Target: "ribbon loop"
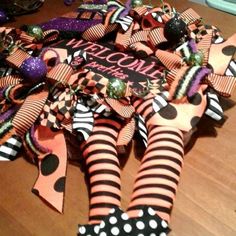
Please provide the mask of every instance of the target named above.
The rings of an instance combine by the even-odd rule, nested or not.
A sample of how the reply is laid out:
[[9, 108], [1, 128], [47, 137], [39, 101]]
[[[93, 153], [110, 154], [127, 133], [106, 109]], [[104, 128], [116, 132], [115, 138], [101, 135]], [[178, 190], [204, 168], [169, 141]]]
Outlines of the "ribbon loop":
[[48, 91], [44, 90], [36, 94], [29, 95], [25, 100], [22, 106], [13, 119], [12, 123], [14, 128], [15, 128], [16, 134], [20, 135], [18, 136], [23, 136], [26, 132], [34, 123], [39, 116], [47, 99], [48, 95]]

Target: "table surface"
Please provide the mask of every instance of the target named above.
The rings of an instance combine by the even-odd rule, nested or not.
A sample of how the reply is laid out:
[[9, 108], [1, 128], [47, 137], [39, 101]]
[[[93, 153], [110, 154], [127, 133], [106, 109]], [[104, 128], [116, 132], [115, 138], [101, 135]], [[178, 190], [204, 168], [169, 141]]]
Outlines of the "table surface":
[[[172, 213], [171, 225], [172, 231], [169, 236], [236, 236], [236, 148], [235, 141], [236, 127], [235, 123], [236, 117], [235, 103], [236, 99], [236, 92], [230, 99], [222, 101], [225, 113], [228, 118], [221, 128], [209, 119], [204, 119], [200, 124], [196, 139], [192, 148], [185, 154], [185, 163], [176, 199]], [[0, 235], [7, 236], [27, 236], [31, 235], [40, 236], [62, 235], [71, 236], [77, 232], [77, 223], [87, 223], [88, 203], [87, 189], [84, 179], [84, 174], [78, 166], [69, 164], [68, 168], [64, 214], [60, 214], [53, 210], [42, 202], [30, 191], [37, 177], [37, 168], [29, 163], [22, 157], [11, 163], [0, 163]], [[203, 17], [207, 23], [218, 26], [222, 31], [224, 36], [228, 37], [235, 33], [236, 17], [225, 13], [183, 0], [173, 1], [167, 1], [180, 11], [191, 7]], [[62, 0], [46, 0], [40, 11], [34, 14], [17, 17], [16, 22], [7, 24], [18, 27], [23, 24], [30, 24], [42, 22], [75, 9], [76, 4], [68, 8], [64, 6]], [[132, 148], [122, 172], [122, 207], [126, 207], [129, 201], [135, 176], [140, 162], [135, 157], [134, 148]]]

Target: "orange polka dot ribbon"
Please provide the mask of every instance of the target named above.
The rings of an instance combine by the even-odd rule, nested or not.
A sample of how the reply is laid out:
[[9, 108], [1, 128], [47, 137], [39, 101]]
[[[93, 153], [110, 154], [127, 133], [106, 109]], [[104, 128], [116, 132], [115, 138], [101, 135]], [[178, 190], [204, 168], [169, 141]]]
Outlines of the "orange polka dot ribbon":
[[32, 190], [32, 192], [45, 200], [53, 207], [57, 210], [62, 213], [63, 211], [63, 204], [65, 189], [66, 172], [67, 162], [67, 152], [65, 140], [63, 132], [64, 131], [56, 132], [51, 131], [48, 127], [40, 126], [35, 130], [35, 136], [39, 144], [45, 148], [50, 149], [50, 152], [38, 157], [39, 174], [37, 179]]
[[[180, 86], [184, 86], [186, 79], [187, 75], [191, 81], [192, 85], [188, 87], [190, 88], [195, 86], [195, 91], [200, 84], [205, 83], [211, 87], [222, 96], [229, 97], [234, 89], [236, 85], [236, 80], [234, 76], [225, 74], [229, 64], [233, 57], [235, 51], [236, 45], [236, 34], [235, 34], [223, 43], [216, 44], [212, 44], [212, 31], [208, 31], [210, 32], [202, 38], [202, 40], [197, 43], [191, 41], [186, 43], [178, 48], [173, 53], [160, 50], [156, 50], [156, 56], [169, 71], [167, 75], [167, 81], [171, 87], [172, 94], [170, 95], [172, 96]], [[201, 66], [201, 70], [208, 70], [208, 73], [202, 73], [201, 79], [199, 79], [198, 83], [194, 82], [195, 81], [196, 73], [199, 74], [200, 70], [195, 73], [186, 74], [186, 71], [190, 72], [191, 67], [186, 60], [190, 57], [190, 54], [195, 52], [188, 51], [190, 46], [191, 48], [193, 43], [197, 51], [203, 53], [203, 62]], [[186, 95], [185, 92], [182, 97]]]
[[[76, 99], [75, 93], [69, 85], [69, 81], [71, 77], [75, 72], [74, 68], [69, 63], [61, 62], [47, 68], [49, 69], [43, 81], [37, 84], [30, 83], [30, 81], [25, 81], [20, 73], [15, 75], [11, 74], [0, 79], [0, 89], [3, 90], [3, 95], [7, 97], [2, 102], [9, 105], [1, 107], [1, 116], [0, 143], [0, 149], [1, 159], [8, 160], [12, 160], [16, 158], [17, 154], [22, 146], [22, 143], [32, 162], [37, 164], [39, 168], [39, 175], [32, 191], [45, 200], [52, 206], [60, 212], [63, 212], [63, 203], [65, 188], [65, 180], [67, 160], [67, 153], [63, 130], [68, 130], [72, 133], [72, 114]], [[19, 48], [6, 57], [6, 63], [17, 70], [22, 64], [24, 60], [30, 57], [27, 51]], [[35, 132], [31, 133], [32, 127], [36, 124], [40, 125], [35, 127]], [[58, 132], [52, 132], [55, 128]], [[4, 108], [4, 115], [2, 113]]]

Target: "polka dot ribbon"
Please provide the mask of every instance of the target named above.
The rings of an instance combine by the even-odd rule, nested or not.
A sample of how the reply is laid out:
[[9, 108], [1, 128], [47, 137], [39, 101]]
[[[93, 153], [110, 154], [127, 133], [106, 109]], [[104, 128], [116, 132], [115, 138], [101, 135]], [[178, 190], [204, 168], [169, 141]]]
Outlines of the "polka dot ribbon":
[[[161, 50], [157, 50], [155, 55], [168, 70], [167, 79], [168, 84], [171, 86], [170, 91], [170, 96], [178, 99], [182, 99], [185, 96], [191, 97], [196, 93], [199, 86], [204, 83], [211, 87], [222, 96], [229, 97], [236, 86], [236, 80], [234, 76], [224, 75], [232, 58], [236, 50], [236, 34], [235, 34], [223, 43], [216, 44], [212, 44], [213, 33], [210, 29], [207, 34], [197, 43], [192, 40], [189, 41], [180, 46], [174, 53], [168, 52]], [[191, 55], [197, 52], [203, 53], [203, 64], [200, 66], [193, 66], [187, 63]]]
[[[71, 115], [74, 105], [74, 94], [69, 87], [68, 82], [74, 71], [71, 65], [64, 63], [59, 63], [49, 69], [43, 83], [37, 84], [25, 83], [24, 78], [20, 75], [15, 76], [11, 75], [2, 78], [0, 84], [0, 88], [6, 88], [10, 95], [15, 91], [20, 91], [21, 98], [16, 100], [10, 99], [9, 101], [13, 107], [20, 99], [21, 104], [16, 105], [21, 105], [13, 115], [12, 113], [10, 119], [1, 121], [3, 125], [0, 132], [5, 137], [0, 139], [0, 157], [4, 156], [4, 160], [14, 160], [22, 145], [22, 142], [15, 138], [20, 137], [23, 141], [23, 146], [30, 155], [31, 161], [38, 164], [39, 170], [38, 178], [32, 191], [43, 199], [60, 212], [63, 212], [63, 203], [65, 187], [65, 180], [67, 161], [67, 155], [66, 146], [64, 138], [63, 129], [66, 129], [72, 132], [72, 119]], [[30, 57], [29, 53], [19, 48], [6, 58], [7, 63], [14, 68], [18, 69], [22, 64], [24, 60]], [[35, 134], [28, 135], [31, 129], [39, 119], [40, 115], [43, 117], [41, 121], [46, 121], [46, 124], [41, 125], [35, 130]], [[62, 91], [62, 87], [65, 90], [56, 97], [55, 103], [51, 102], [54, 98], [53, 91]], [[59, 128], [57, 132], [53, 132], [50, 128]], [[58, 123], [53, 121], [54, 117]], [[49, 88], [53, 86], [53, 90]], [[53, 125], [58, 124], [57, 127]]]
[[79, 226], [78, 236], [87, 236], [92, 235], [97, 236], [95, 235], [104, 236], [126, 236], [130, 235], [157, 236], [166, 236], [170, 231], [167, 222], [161, 219], [155, 212], [152, 208], [147, 206], [143, 206], [139, 213], [139, 216], [135, 218], [129, 218], [128, 214], [124, 212], [119, 208], [115, 208], [110, 210], [110, 214], [106, 217], [104, 219], [99, 225], [89, 225]]
[[39, 157], [38, 162], [39, 170], [39, 174], [37, 179], [34, 185], [32, 192], [39, 196], [45, 200], [59, 212], [63, 212], [63, 207], [65, 187], [67, 160], [67, 153], [65, 140], [64, 136], [63, 131], [53, 132], [48, 127], [38, 126], [35, 131], [35, 137], [39, 145], [44, 147], [51, 151]]

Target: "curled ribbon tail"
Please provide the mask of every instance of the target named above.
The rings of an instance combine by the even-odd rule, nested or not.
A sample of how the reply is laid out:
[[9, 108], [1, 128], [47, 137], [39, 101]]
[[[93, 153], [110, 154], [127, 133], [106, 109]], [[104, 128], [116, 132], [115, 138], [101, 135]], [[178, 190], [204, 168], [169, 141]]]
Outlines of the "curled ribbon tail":
[[39, 156], [38, 159], [39, 174], [32, 191], [34, 193], [40, 197], [45, 200], [58, 211], [61, 213], [63, 212], [63, 207], [65, 187], [66, 172], [67, 162], [67, 153], [65, 140], [63, 132], [64, 131], [56, 132], [51, 131], [48, 127], [39, 126], [36, 130], [35, 135], [38, 143], [43, 146], [51, 150], [52, 151], [43, 156]]

